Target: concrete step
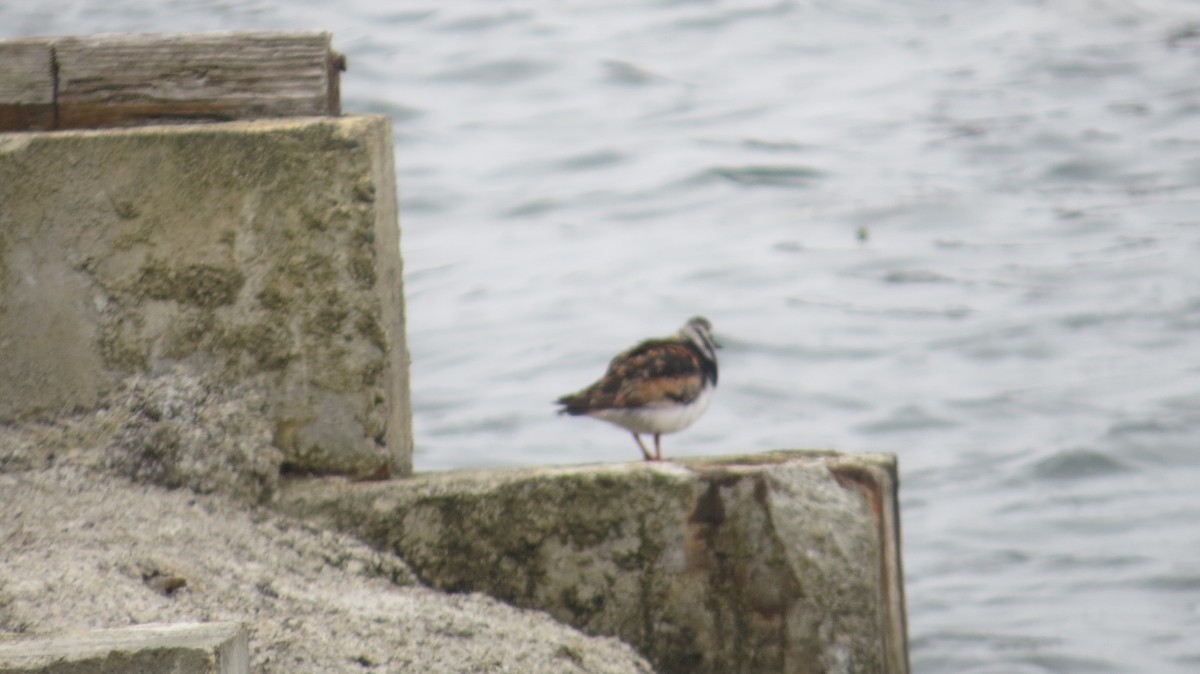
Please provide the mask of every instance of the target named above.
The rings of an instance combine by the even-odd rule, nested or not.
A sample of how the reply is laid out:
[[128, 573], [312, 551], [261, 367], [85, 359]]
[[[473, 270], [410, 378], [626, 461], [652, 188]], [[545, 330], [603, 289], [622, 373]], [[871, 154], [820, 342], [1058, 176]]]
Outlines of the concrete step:
[[248, 633], [239, 622], [210, 623], [148, 624], [122, 628], [59, 634], [52, 636], [32, 636], [11, 641], [0, 641], [0, 674], [111, 674], [117, 672], [136, 672], [140, 674], [249, 674]]

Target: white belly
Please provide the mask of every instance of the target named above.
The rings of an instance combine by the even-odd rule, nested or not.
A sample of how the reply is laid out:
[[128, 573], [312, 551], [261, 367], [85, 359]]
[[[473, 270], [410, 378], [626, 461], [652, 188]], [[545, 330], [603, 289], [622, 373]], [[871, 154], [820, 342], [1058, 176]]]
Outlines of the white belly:
[[707, 385], [695, 400], [686, 405], [667, 401], [661, 404], [637, 408], [618, 408], [599, 410], [587, 413], [592, 417], [612, 423], [632, 432], [641, 434], [670, 433], [681, 430], [691, 425], [706, 411], [713, 393], [713, 386]]

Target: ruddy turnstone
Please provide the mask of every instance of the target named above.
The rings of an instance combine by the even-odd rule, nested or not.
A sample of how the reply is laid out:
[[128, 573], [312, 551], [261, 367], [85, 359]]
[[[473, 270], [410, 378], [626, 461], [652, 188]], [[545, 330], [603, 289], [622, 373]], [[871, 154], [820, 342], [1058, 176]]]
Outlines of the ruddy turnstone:
[[[704, 317], [693, 317], [676, 333], [669, 337], [646, 340], [615, 357], [602, 378], [586, 388], [558, 399], [559, 414], [585, 415], [612, 423], [631, 432], [646, 460], [662, 460], [660, 438], [662, 434], [682, 430], [696, 421], [707, 408], [718, 379], [716, 350], [720, 346], [713, 340], [711, 323]], [[653, 434], [655, 449], [653, 456], [642, 442], [641, 434]]]

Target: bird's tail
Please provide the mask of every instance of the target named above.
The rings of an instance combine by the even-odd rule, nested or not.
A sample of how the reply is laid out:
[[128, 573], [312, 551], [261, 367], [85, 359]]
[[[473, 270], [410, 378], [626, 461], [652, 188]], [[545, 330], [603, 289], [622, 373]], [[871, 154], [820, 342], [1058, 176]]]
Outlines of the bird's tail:
[[575, 416], [584, 414], [586, 409], [579, 397], [573, 394], [565, 395], [556, 400], [555, 404], [563, 406], [557, 413], [561, 415], [570, 415]]

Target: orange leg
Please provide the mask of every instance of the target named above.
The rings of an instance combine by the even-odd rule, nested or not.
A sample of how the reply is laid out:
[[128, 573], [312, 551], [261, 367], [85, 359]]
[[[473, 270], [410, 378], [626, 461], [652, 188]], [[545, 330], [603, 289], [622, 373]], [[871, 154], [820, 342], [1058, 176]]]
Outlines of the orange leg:
[[650, 461], [654, 459], [653, 458], [649, 451], [643, 443], [640, 437], [637, 433], [632, 433], [634, 438], [642, 452], [646, 461]]
[[655, 461], [662, 461], [661, 446], [660, 442], [661, 434], [658, 433], [654, 434], [655, 448]]

